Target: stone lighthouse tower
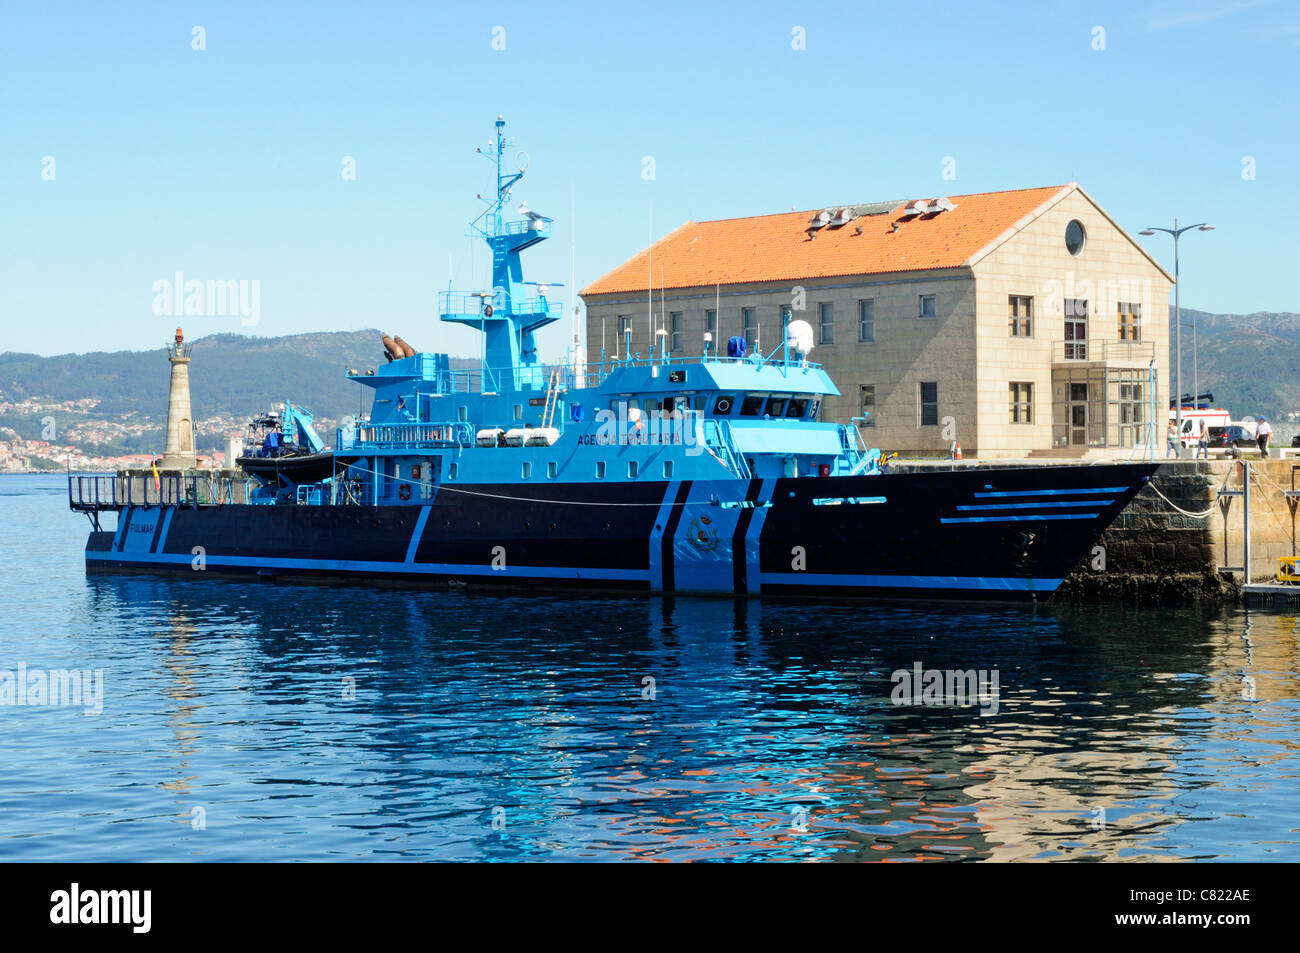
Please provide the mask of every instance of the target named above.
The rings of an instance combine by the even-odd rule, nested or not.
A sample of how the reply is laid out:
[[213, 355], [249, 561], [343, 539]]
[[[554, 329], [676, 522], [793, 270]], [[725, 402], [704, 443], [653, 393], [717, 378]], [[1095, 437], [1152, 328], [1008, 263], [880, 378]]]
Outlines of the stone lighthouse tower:
[[171, 368], [166, 439], [164, 454], [159, 464], [161, 469], [180, 470], [194, 467], [196, 463], [192, 422], [188, 368], [192, 345], [184, 343], [182, 328], [177, 327], [174, 344], [170, 343], [166, 346]]

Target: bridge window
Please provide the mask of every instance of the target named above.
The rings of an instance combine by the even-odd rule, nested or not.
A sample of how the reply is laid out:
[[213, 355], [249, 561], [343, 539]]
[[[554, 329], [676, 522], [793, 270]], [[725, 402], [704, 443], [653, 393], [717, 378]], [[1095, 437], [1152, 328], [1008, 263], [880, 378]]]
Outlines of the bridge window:
[[809, 402], [807, 398], [794, 397], [790, 399], [786, 411], [786, 417], [793, 418], [801, 418], [805, 415]]
[[766, 410], [767, 415], [774, 418], [785, 416], [786, 406], [789, 398], [785, 396], [773, 396], [768, 399]]
[[730, 395], [720, 395], [715, 399], [713, 412], [717, 416], [726, 416], [732, 413], [735, 398]]
[[744, 397], [741, 408], [741, 414], [745, 416], [756, 416], [761, 413], [766, 401], [766, 396], [759, 394], [751, 394]]
[[595, 473], [596, 479], [604, 479], [606, 474], [606, 465], [605, 461], [597, 461]]

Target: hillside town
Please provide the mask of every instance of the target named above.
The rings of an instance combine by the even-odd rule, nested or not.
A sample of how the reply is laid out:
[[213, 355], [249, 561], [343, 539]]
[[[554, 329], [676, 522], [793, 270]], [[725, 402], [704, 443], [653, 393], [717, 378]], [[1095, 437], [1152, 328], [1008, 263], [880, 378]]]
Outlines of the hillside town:
[[[18, 473], [68, 469], [112, 472], [120, 469], [148, 466], [156, 454], [150, 448], [162, 449], [164, 424], [133, 410], [112, 417], [96, 414], [100, 399], [93, 398], [54, 402], [39, 398], [7, 399], [0, 393], [0, 473]], [[225, 466], [224, 446], [228, 437], [243, 436], [245, 423], [225, 413], [196, 421], [195, 430], [200, 442], [212, 449], [200, 455], [200, 466]], [[128, 452], [110, 452], [127, 447]]]

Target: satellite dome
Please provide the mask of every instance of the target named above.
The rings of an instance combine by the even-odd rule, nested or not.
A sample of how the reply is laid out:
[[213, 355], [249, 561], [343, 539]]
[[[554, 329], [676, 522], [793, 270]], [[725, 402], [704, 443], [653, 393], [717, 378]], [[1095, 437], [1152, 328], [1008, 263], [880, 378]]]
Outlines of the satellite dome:
[[806, 355], [814, 348], [814, 340], [813, 329], [807, 321], [801, 320], [795, 320], [788, 324], [786, 330], [786, 345], [801, 357]]

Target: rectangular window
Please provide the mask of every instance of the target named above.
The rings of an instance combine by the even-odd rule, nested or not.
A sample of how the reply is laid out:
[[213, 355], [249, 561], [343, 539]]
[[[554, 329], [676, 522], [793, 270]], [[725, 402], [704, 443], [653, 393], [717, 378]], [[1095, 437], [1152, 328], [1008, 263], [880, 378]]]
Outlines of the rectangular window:
[[789, 305], [780, 305], [779, 312], [780, 326], [783, 332], [794, 319], [793, 314], [793, 308]]
[[1122, 341], [1140, 341], [1140, 329], [1141, 305], [1137, 303], [1129, 303], [1119, 302], [1118, 307], [1118, 338]]
[[521, 479], [528, 480], [531, 478], [531, 462], [523, 462], [521, 466]]
[[670, 337], [669, 350], [674, 353], [684, 351], [684, 321], [682, 312], [669, 312], [669, 325]]
[[461, 421], [467, 421], [468, 417], [468, 410], [467, 406], [462, 405], [458, 407], [458, 419]]
[[753, 351], [758, 339], [757, 309], [753, 307], [741, 308], [742, 318], [742, 333], [747, 346], [747, 350]]
[[860, 400], [861, 414], [865, 419], [863, 426], [875, 427], [876, 401], [876, 385], [860, 385]]
[[605, 461], [597, 461], [595, 473], [596, 479], [604, 479], [606, 474], [606, 465]]
[[765, 395], [755, 395], [751, 394], [744, 397], [741, 407], [741, 414], [745, 416], [757, 416], [762, 412], [766, 399]]
[[919, 318], [933, 318], [937, 317], [936, 298], [934, 294], [919, 296]]
[[1010, 382], [1009, 387], [1009, 422], [1015, 424], [1029, 424], [1033, 422], [1033, 384], [1028, 382]]
[[795, 397], [790, 400], [786, 412], [786, 417], [802, 419], [807, 411], [809, 401], [807, 398]]
[[1032, 313], [1033, 299], [1029, 296], [1011, 295], [1009, 299], [1009, 319], [1010, 337], [1032, 337]]
[[823, 345], [834, 345], [834, 307], [832, 302], [822, 302], [818, 304], [819, 327], [819, 343]]
[[456, 479], [458, 476], [458, 469], [459, 465], [458, 462], [452, 462], [449, 466], [449, 479]]
[[938, 404], [937, 382], [918, 382], [920, 413], [920, 426], [937, 426], [939, 421]]
[[858, 339], [860, 343], [871, 343], [875, 341], [874, 299], [865, 299], [858, 302], [858, 311], [859, 335]]
[[522, 421], [523, 417], [523, 407], [521, 404], [513, 405], [513, 419], [516, 421]]
[[554, 479], [557, 477], [558, 465], [556, 461], [548, 461], [547, 468], [547, 475], [548, 479]]
[[670, 460], [664, 460], [662, 466], [663, 479], [670, 479], [673, 477], [674, 467], [674, 461]]
[[705, 330], [712, 335], [715, 343], [717, 339], [717, 310], [713, 309], [709, 309], [705, 311]]
[[627, 467], [627, 474], [629, 479], [633, 479], [637, 477], [639, 468], [638, 461], [634, 460], [629, 460]]

